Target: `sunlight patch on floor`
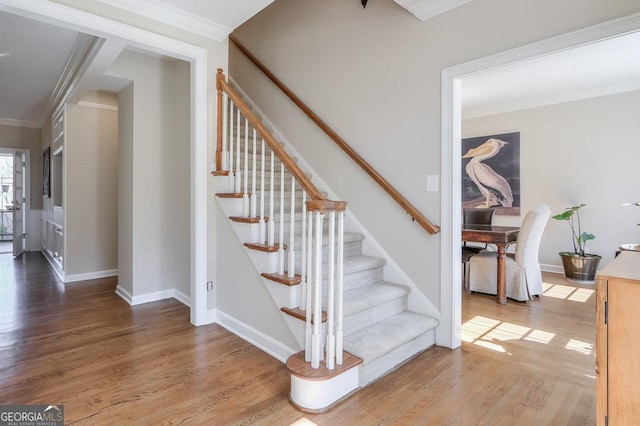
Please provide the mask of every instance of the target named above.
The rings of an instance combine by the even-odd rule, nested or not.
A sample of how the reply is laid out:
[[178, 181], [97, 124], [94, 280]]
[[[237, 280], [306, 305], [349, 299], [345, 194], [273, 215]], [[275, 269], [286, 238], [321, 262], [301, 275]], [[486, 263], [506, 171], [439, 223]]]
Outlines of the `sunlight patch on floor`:
[[544, 283], [543, 281], [543, 296], [585, 303], [595, 292], [594, 289], [583, 288], [567, 285]]
[[593, 344], [581, 341], [574, 339], [570, 339], [565, 348], [571, 350], [588, 355], [592, 353], [593, 348]]
[[476, 316], [462, 324], [461, 331], [461, 337], [462, 341], [475, 344], [498, 352], [506, 353], [506, 350], [498, 342], [515, 340], [524, 340], [539, 343], [548, 344], [555, 336], [555, 334], [541, 330], [532, 329], [528, 327], [501, 321], [481, 316]]
[[317, 426], [317, 424], [310, 420], [306, 418], [302, 418], [291, 424], [290, 426]]
[[557, 334], [538, 330], [532, 330], [524, 339], [524, 340], [541, 343], [548, 344]]

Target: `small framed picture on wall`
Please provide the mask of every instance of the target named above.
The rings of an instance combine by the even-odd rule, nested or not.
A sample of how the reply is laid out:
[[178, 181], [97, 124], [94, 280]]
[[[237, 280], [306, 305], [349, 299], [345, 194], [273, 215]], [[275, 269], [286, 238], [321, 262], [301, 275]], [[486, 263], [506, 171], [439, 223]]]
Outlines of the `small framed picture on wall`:
[[51, 151], [50, 147], [46, 147], [43, 153], [43, 185], [42, 189], [43, 197], [51, 198], [51, 188], [50, 184], [51, 174]]

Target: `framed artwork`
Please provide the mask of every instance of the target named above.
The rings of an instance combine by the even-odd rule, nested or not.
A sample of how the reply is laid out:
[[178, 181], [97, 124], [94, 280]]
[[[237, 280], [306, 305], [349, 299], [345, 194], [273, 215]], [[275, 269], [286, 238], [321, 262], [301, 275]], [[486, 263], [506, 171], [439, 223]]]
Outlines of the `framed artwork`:
[[520, 215], [520, 132], [500, 134], [467, 138], [462, 139], [462, 207], [491, 207], [496, 209], [495, 213], [502, 215]]
[[51, 162], [50, 151], [51, 153], [50, 147], [46, 147], [43, 153], [43, 185], [42, 189], [43, 197], [51, 198], [51, 188], [50, 184], [51, 174]]

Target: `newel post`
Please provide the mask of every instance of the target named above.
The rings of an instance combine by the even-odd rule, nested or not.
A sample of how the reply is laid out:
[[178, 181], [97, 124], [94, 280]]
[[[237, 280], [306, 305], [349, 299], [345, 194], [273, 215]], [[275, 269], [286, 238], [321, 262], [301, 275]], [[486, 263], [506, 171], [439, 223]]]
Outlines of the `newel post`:
[[[347, 202], [323, 199], [306, 201], [306, 209], [310, 214], [310, 222], [314, 222], [315, 236], [309, 231], [309, 239], [313, 239], [314, 244], [310, 244], [309, 248], [313, 253], [308, 270], [311, 287], [307, 290], [310, 294], [307, 298], [307, 330], [313, 330], [306, 337], [310, 342], [305, 342], [305, 350], [312, 352], [305, 355], [305, 359], [311, 361], [311, 367], [315, 369], [319, 368], [321, 359], [325, 359], [325, 367], [330, 370], [334, 369], [336, 364], [341, 365], [343, 361], [343, 252], [344, 214]], [[326, 259], [323, 259], [323, 237], [324, 231], [323, 220], [327, 216], [329, 220], [327, 232], [328, 240]], [[326, 336], [321, 336], [322, 310], [326, 305]], [[323, 267], [326, 263], [326, 276], [323, 277]], [[327, 290], [323, 291], [323, 281], [326, 282]], [[324, 293], [327, 297], [326, 302], [321, 301]], [[323, 341], [325, 342], [323, 355]]]
[[218, 67], [216, 78], [217, 100], [217, 131], [216, 154], [216, 171], [221, 172], [223, 169], [223, 91], [221, 82], [225, 80], [225, 77], [222, 69]]

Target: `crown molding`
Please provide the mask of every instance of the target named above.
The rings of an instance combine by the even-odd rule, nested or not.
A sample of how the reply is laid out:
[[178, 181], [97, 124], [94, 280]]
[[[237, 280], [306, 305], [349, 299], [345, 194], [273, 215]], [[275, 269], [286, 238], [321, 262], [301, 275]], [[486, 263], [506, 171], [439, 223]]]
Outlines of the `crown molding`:
[[132, 12], [170, 25], [199, 35], [217, 41], [223, 41], [232, 31], [232, 29], [218, 23], [184, 11], [175, 7], [161, 3], [155, 0], [98, 0], [99, 2]]
[[32, 121], [22, 120], [9, 119], [5, 118], [0, 118], [0, 125], [5, 126], [21, 127], [28, 128], [39, 128], [41, 127], [40, 123]]
[[49, 99], [47, 106], [38, 126], [42, 127], [53, 112], [56, 109], [67, 100], [74, 90], [92, 60], [100, 49], [104, 42], [104, 39], [82, 33], [80, 33], [77, 38], [71, 53], [60, 77]]
[[465, 4], [472, 0], [393, 0], [406, 9], [423, 22], [429, 19]]

